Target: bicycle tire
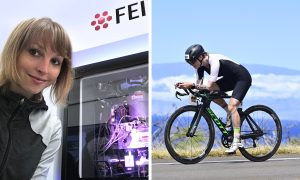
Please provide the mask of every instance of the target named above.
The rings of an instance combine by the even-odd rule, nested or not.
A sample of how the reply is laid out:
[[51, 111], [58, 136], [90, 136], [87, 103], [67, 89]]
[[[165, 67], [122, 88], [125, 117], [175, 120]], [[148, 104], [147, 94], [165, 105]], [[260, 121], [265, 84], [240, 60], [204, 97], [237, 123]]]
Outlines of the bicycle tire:
[[[282, 135], [282, 128], [280, 120], [276, 113], [270, 108], [266, 106], [262, 105], [257, 105], [250, 107], [244, 112], [246, 116], [250, 116], [259, 126], [263, 131], [263, 135], [256, 139], [255, 140], [250, 138], [242, 140], [244, 145], [244, 147], [240, 149], [241, 154], [246, 158], [251, 161], [258, 162], [266, 161], [274, 155], [278, 149], [281, 143]], [[241, 122], [241, 137], [246, 135], [250, 132], [249, 125], [247, 122], [245, 117]], [[258, 113], [264, 114], [262, 115], [264, 116], [258, 117]]]
[[198, 110], [197, 106], [187, 105], [189, 106], [184, 106], [176, 110], [170, 117], [166, 125], [164, 139], [165, 137], [165, 144], [168, 151], [171, 156], [178, 162], [185, 164], [194, 164], [199, 162], [207, 156], [213, 146], [215, 133], [214, 131], [214, 127], [207, 113], [203, 113], [198, 126], [195, 133], [195, 137], [187, 137], [186, 134], [188, 128], [193, 117], [197, 114]]

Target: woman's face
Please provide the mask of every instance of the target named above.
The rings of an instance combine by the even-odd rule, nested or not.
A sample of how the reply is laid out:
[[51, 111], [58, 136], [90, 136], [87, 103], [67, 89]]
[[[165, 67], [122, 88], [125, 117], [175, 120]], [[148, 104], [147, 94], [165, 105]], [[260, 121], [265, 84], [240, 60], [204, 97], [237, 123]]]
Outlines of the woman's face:
[[26, 48], [21, 52], [19, 57], [17, 60], [17, 69], [19, 74], [21, 78], [19, 82], [11, 84], [11, 89], [15, 92], [23, 95], [28, 98], [31, 98], [32, 96], [41, 92], [47, 87], [53, 84], [56, 80], [60, 72], [63, 61], [63, 57], [59, 55], [50, 48], [50, 46], [43, 47], [38, 43], [32, 43]]

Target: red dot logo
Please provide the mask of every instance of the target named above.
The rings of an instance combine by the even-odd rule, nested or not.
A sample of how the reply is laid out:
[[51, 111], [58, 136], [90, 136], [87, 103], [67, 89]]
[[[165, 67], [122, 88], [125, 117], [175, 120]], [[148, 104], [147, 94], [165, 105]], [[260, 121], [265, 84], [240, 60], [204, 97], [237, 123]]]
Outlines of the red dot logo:
[[105, 29], [108, 28], [109, 24], [107, 23], [112, 20], [112, 16], [109, 15], [108, 11], [103, 11], [105, 12], [95, 14], [94, 17], [95, 18], [92, 22], [91, 20], [91, 26], [94, 27], [95, 30], [98, 31], [101, 29]]

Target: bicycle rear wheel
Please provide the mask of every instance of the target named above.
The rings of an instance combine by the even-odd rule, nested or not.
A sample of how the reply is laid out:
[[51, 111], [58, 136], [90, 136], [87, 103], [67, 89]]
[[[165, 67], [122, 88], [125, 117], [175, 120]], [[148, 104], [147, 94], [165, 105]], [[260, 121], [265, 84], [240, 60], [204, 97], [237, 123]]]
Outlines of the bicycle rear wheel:
[[[282, 129], [280, 119], [272, 109], [266, 106], [261, 105], [257, 105], [249, 108], [245, 111], [246, 116], [241, 123], [241, 138], [244, 144], [244, 148], [240, 148], [240, 151], [244, 157], [252, 161], [258, 162], [265, 161], [270, 158], [275, 154], [279, 147], [281, 142], [282, 136]], [[256, 135], [259, 133], [253, 124], [252, 120], [257, 124], [262, 131], [261, 135]]]
[[180, 108], [173, 113], [169, 119], [166, 125], [165, 132], [165, 137], [164, 135], [166, 147], [171, 156], [177, 161], [183, 164], [194, 164], [199, 162], [207, 156], [211, 149], [213, 145], [214, 139], [214, 128], [212, 123], [208, 117], [207, 113], [203, 113], [198, 126], [195, 133], [194, 137], [188, 137], [187, 134], [192, 119], [197, 117], [198, 111], [197, 106], [193, 106], [189, 105], [190, 106], [185, 106]]

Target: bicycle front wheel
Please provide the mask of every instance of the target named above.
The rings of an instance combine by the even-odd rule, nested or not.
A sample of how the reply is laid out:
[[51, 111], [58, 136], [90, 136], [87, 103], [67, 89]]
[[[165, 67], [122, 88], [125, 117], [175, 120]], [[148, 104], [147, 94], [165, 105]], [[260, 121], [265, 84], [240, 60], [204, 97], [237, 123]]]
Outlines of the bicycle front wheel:
[[214, 128], [207, 114], [205, 113], [202, 115], [194, 136], [188, 138], [187, 133], [190, 125], [193, 119], [197, 117], [198, 113], [198, 109], [197, 106], [193, 106], [189, 105], [190, 106], [185, 106], [180, 108], [173, 113], [169, 119], [166, 125], [165, 132], [165, 141], [166, 147], [171, 156], [177, 161], [184, 164], [194, 164], [199, 162], [207, 156], [211, 149], [214, 141]]
[[[257, 105], [249, 108], [245, 111], [246, 117], [242, 120], [241, 131], [241, 138], [243, 142], [245, 148], [240, 148], [240, 152], [241, 152], [243, 156], [252, 161], [258, 162], [265, 161], [270, 158], [275, 154], [279, 147], [281, 142], [282, 136], [282, 130], [281, 123], [279, 118], [273, 110], [266, 106], [261, 105]], [[255, 123], [262, 131], [256, 128]]]

